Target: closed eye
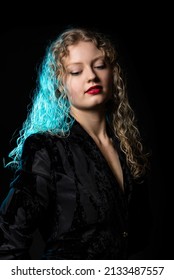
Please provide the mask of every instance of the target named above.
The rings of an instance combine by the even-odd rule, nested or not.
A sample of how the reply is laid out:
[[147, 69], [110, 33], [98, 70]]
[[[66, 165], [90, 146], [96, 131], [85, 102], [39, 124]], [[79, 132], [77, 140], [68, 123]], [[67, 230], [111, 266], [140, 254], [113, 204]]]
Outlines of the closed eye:
[[101, 69], [105, 69], [106, 67], [106, 65], [104, 63], [103, 65], [99, 65], [94, 67], [94, 68]]
[[82, 72], [80, 71], [78, 72], [70, 72], [70, 75], [76, 76], [80, 74]]

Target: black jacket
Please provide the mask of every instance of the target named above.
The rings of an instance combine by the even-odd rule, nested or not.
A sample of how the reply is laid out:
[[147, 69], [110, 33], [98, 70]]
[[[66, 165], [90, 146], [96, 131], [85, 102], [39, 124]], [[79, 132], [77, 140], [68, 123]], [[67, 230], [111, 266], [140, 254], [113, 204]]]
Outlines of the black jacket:
[[129, 173], [124, 156], [120, 149], [118, 139], [113, 135], [111, 135], [118, 152], [123, 170], [124, 182], [124, 193], [120, 188], [104, 157], [93, 140], [76, 120], [68, 137], [63, 138], [47, 133], [39, 133], [29, 136], [25, 142], [22, 157], [21, 166], [10, 186], [9, 194], [2, 204], [0, 212], [0, 259], [29, 259], [30, 257], [28, 253], [30, 248], [34, 231], [38, 228], [45, 242], [45, 248], [42, 259], [127, 259], [128, 220], [129, 214], [128, 207], [131, 196], [132, 185]]

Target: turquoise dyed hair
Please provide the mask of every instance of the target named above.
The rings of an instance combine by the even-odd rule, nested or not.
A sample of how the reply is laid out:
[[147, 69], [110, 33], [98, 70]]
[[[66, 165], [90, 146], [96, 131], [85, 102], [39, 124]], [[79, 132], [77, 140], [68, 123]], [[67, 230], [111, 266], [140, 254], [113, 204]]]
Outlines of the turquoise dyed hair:
[[57, 75], [58, 69], [56, 58], [53, 50], [54, 42], [46, 49], [46, 54], [38, 70], [37, 86], [33, 93], [32, 102], [32, 106], [31, 106], [26, 119], [23, 124], [16, 142], [17, 142], [17, 146], [9, 153], [9, 157], [13, 159], [5, 165], [16, 169], [19, 165], [19, 161], [21, 157], [23, 145], [26, 138], [30, 135], [38, 132], [42, 133], [46, 131], [52, 133], [61, 135], [63, 137], [68, 135], [70, 128], [74, 121], [74, 119], [69, 115], [70, 109], [70, 104], [68, 99], [63, 91], [60, 94], [59, 89], [61, 83], [58, 79]]

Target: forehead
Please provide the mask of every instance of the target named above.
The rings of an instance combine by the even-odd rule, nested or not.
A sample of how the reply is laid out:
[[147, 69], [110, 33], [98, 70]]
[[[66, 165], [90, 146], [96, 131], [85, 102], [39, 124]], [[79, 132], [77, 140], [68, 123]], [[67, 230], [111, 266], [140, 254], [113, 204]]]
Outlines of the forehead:
[[85, 42], [81, 41], [76, 44], [68, 46], [68, 55], [63, 59], [65, 64], [78, 63], [82, 62], [86, 60], [93, 60], [104, 57], [104, 52], [103, 54], [102, 50], [98, 49], [93, 42]]

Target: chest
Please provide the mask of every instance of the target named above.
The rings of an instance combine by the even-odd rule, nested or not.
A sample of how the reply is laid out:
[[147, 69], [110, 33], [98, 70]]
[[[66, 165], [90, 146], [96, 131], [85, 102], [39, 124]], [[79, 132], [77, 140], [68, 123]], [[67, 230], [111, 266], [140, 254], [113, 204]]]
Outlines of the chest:
[[55, 173], [63, 178], [65, 177], [68, 181], [70, 180], [75, 185], [84, 186], [88, 192], [99, 193], [97, 192], [104, 188], [109, 190], [110, 188], [114, 191], [123, 193], [123, 186], [125, 183], [125, 181], [123, 185], [123, 178], [126, 179], [124, 175], [123, 167], [123, 163], [120, 159], [117, 151], [112, 145], [105, 147], [99, 148], [96, 144], [91, 141], [87, 141], [83, 143], [80, 143], [63, 141], [62, 143], [58, 142], [56, 156], [57, 159], [54, 165], [57, 172]]
[[113, 174], [115, 178], [118, 183], [118, 184], [122, 191], [124, 191], [123, 178], [123, 173], [121, 164], [117, 150], [114, 147], [112, 143], [109, 144], [105, 146], [100, 146], [99, 148], [102, 155], [106, 161], [107, 164]]

